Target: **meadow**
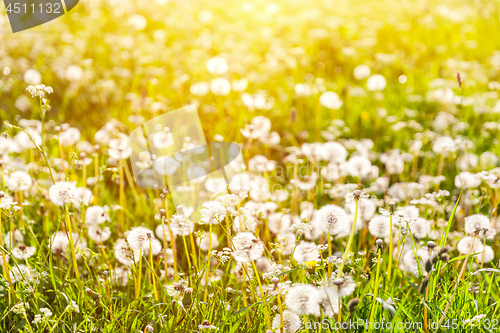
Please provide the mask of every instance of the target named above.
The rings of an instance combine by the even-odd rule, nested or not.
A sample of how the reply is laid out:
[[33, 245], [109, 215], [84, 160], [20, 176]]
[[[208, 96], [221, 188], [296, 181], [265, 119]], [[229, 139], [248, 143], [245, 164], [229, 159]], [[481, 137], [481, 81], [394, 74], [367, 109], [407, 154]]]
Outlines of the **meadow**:
[[[0, 15], [0, 332], [281, 332], [496, 332], [500, 327], [500, 254], [498, 213], [500, 180], [500, 39], [500, 1], [488, 1], [279, 0], [271, 1], [87, 0], [59, 19], [25, 32], [12, 34], [6, 14]], [[204, 144], [200, 141], [236, 143], [242, 152], [220, 173], [191, 177], [189, 183], [174, 183], [148, 188], [141, 185], [135, 170], [155, 169], [161, 156], [142, 153], [136, 160], [134, 141], [130, 136], [135, 129], [186, 107], [195, 108], [200, 120], [199, 141], [183, 137], [179, 156]], [[152, 148], [165, 149], [178, 146], [177, 127], [167, 123], [153, 129]]]

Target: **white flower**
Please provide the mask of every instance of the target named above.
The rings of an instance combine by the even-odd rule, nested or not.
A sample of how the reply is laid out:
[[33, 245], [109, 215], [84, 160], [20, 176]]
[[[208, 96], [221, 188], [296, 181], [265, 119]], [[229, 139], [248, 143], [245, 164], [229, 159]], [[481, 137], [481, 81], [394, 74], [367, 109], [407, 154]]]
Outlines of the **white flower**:
[[307, 284], [297, 284], [290, 289], [285, 297], [285, 303], [287, 307], [297, 315], [319, 315], [320, 313], [319, 301], [321, 300], [318, 290], [314, 286]]
[[53, 185], [51, 187], [49, 191], [49, 197], [52, 202], [57, 206], [62, 206], [66, 204], [69, 204], [82, 201], [78, 195], [76, 187], [74, 182], [67, 182], [63, 181], [61, 182], [57, 182]]
[[79, 307], [77, 303], [76, 302], [72, 300], [70, 304], [66, 307], [66, 311], [70, 312], [75, 311], [73, 312], [79, 313], [80, 311], [79, 312]]
[[471, 234], [475, 231], [476, 227], [490, 229], [491, 227], [489, 218], [481, 214], [477, 214], [466, 217], [464, 221], [464, 231], [469, 234]]
[[303, 241], [301, 241], [297, 246], [293, 255], [293, 257], [299, 264], [308, 262], [313, 261], [318, 261], [320, 257], [320, 253], [319, 252], [318, 247], [315, 243]]
[[460, 174], [455, 177], [455, 186], [460, 188], [463, 187], [464, 189], [468, 189], [478, 187], [481, 183], [481, 178], [477, 177], [476, 175], [469, 172], [461, 172]]
[[370, 76], [371, 72], [370, 67], [366, 65], [359, 65], [355, 67], [353, 73], [354, 77], [358, 80], [362, 80], [367, 78]]
[[198, 238], [197, 236], [196, 242], [202, 251], [206, 251], [216, 249], [219, 245], [217, 234], [213, 233], [210, 233], [210, 239], [209, 236], [209, 232], [205, 233], [203, 238]]
[[205, 224], [216, 224], [221, 223], [224, 219], [226, 215], [226, 210], [222, 203], [218, 201], [208, 201], [203, 203], [203, 209], [201, 209], [201, 217], [200, 221]]
[[213, 80], [212, 80], [210, 84], [210, 88], [213, 94], [221, 96], [224, 96], [228, 95], [231, 91], [231, 85], [229, 81], [227, 79], [223, 78], [217, 78]]
[[200, 82], [192, 85], [191, 84], [190, 91], [193, 95], [200, 96], [204, 96], [210, 91], [210, 87], [208, 83], [204, 82]]
[[110, 218], [106, 209], [100, 206], [91, 206], [86, 210], [85, 219], [85, 223], [89, 225], [95, 225], [103, 223], [107, 221], [109, 222]]
[[139, 250], [131, 249], [129, 245], [122, 239], [118, 239], [114, 245], [114, 251], [116, 260], [126, 266], [130, 266], [134, 264], [136, 262], [138, 262], [140, 256], [140, 252]]
[[81, 136], [80, 131], [76, 128], [71, 127], [66, 130], [60, 133], [59, 136], [59, 140], [61, 144], [62, 147], [70, 146], [75, 144], [80, 140]]
[[386, 216], [381, 215], [377, 215], [371, 219], [368, 226], [370, 233], [374, 236], [380, 238], [384, 238], [389, 236], [391, 231], [390, 228], [390, 218]]
[[283, 312], [283, 319], [282, 321], [279, 313], [273, 318], [272, 325], [272, 329], [276, 332], [280, 332], [281, 322], [283, 321], [283, 329], [283, 333], [294, 333], [298, 331], [302, 324], [300, 317], [292, 312], [293, 311], [285, 310]]
[[345, 210], [338, 206], [331, 204], [322, 207], [317, 213], [316, 219], [320, 227], [323, 231], [332, 235], [339, 233], [345, 229], [347, 224], [347, 215]]
[[384, 90], [386, 86], [386, 80], [383, 76], [379, 74], [375, 74], [375, 75], [370, 76], [367, 81], [367, 90], [370, 91], [375, 92]]
[[154, 233], [150, 229], [140, 226], [142, 227], [135, 227], [130, 230], [127, 236], [127, 241], [131, 248], [135, 250], [143, 251], [145, 250], [149, 250], [150, 242], [154, 237]]
[[13, 192], [20, 191], [26, 191], [31, 187], [32, 181], [31, 177], [28, 173], [21, 171], [16, 171], [11, 174], [10, 175], [7, 181], [7, 185], [9, 190]]
[[227, 61], [223, 58], [219, 56], [217, 56], [208, 60], [207, 64], [206, 66], [209, 73], [215, 75], [221, 75], [226, 73], [228, 69], [228, 65]]
[[95, 242], [99, 244], [104, 242], [109, 239], [110, 235], [111, 237], [111, 232], [109, 227], [105, 227], [104, 229], [99, 228], [97, 225], [91, 225], [88, 230], [88, 234], [91, 239]]
[[36, 250], [36, 248], [35, 247], [31, 247], [24, 245], [19, 245], [18, 247], [14, 248], [11, 252], [13, 257], [20, 260], [27, 259], [33, 256]]
[[327, 91], [320, 96], [320, 104], [325, 107], [331, 109], [336, 110], [340, 108], [343, 104], [342, 100], [340, 100], [338, 95], [335, 92]]
[[261, 257], [264, 251], [264, 246], [263, 242], [255, 237], [252, 233], [248, 232], [241, 232], [236, 235], [233, 238], [234, 251], [232, 255], [235, 260], [239, 262], [246, 263], [256, 260]]

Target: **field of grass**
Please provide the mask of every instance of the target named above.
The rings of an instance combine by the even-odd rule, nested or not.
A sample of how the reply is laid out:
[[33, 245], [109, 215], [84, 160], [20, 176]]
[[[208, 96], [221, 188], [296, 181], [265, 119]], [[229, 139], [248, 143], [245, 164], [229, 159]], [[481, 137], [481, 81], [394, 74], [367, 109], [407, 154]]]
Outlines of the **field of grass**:
[[[11, 34], [7, 14], [0, 8], [0, 332], [281, 332], [494, 332], [500, 329], [500, 255], [498, 212], [500, 181], [500, 39], [500, 1], [381, 1], [340, 0], [278, 1], [82, 0], [75, 9], [58, 19], [24, 32]], [[224, 170], [180, 184], [166, 176], [168, 185], [145, 189], [135, 171], [149, 168], [169, 154], [138, 154], [131, 132], [151, 120], [160, 124], [150, 138], [153, 149], [182, 147], [182, 154], [207, 142], [235, 142], [242, 151]], [[190, 107], [197, 112], [172, 123], [158, 120]], [[195, 126], [200, 118], [199, 138], [175, 136], [186, 126]]]

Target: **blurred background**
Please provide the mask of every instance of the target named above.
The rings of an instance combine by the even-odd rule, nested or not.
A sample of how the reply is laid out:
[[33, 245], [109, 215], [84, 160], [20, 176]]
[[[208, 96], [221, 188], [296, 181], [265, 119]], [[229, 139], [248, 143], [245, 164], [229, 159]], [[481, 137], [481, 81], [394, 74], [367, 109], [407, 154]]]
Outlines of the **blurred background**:
[[[421, 124], [432, 123], [438, 111], [445, 110], [465, 119], [471, 126], [463, 130], [464, 136], [473, 136], [483, 122], [499, 115], [492, 111], [498, 98], [496, 94], [500, 65], [499, 39], [495, 38], [499, 25], [499, 1], [330, 1], [313, 0], [263, 1], [222, 1], [116, 0], [106, 1], [82, 0], [75, 9], [58, 19], [28, 31], [12, 34], [3, 4], [0, 19], [0, 118], [14, 123], [21, 118], [40, 119], [38, 101], [29, 97], [25, 87], [41, 83], [53, 87], [54, 93], [49, 96], [51, 108], [46, 117], [58, 124], [66, 122], [78, 128], [85, 139], [91, 140], [97, 130], [114, 118], [131, 130], [138, 124], [159, 114], [191, 104], [197, 105], [207, 140], [212, 141], [217, 134], [227, 141], [243, 141], [240, 131], [254, 116], [263, 115], [269, 118], [285, 145], [321, 139], [319, 129], [336, 137], [335, 129], [328, 130], [335, 118], [345, 121], [343, 137], [372, 138], [381, 149], [407, 146], [405, 136], [387, 126], [402, 120], [414, 120]], [[324, 91], [334, 92], [329, 101], [320, 104], [320, 97]], [[456, 96], [473, 99], [473, 103], [454, 103]], [[458, 71], [461, 75], [462, 90], [455, 79]], [[411, 134], [419, 130], [409, 126], [403, 130]], [[492, 144], [483, 138], [482, 146], [487, 149]]]

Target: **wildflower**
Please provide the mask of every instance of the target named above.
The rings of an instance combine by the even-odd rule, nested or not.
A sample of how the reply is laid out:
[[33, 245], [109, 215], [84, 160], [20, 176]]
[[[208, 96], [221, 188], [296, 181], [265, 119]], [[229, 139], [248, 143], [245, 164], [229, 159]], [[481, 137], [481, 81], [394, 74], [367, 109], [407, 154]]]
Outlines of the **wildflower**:
[[149, 229], [144, 227], [133, 227], [129, 232], [127, 236], [127, 241], [132, 249], [141, 251], [148, 250], [150, 245], [150, 241], [154, 236], [153, 232]]
[[59, 136], [59, 140], [60, 144], [64, 147], [71, 146], [75, 144], [80, 140], [81, 136], [80, 132], [77, 128], [71, 127], [66, 130], [60, 133]]
[[53, 185], [51, 187], [49, 191], [49, 197], [53, 204], [57, 206], [62, 206], [66, 204], [69, 204], [81, 201], [77, 193], [75, 182], [71, 182], [61, 181], [62, 182], [57, 182]]
[[[36, 85], [31, 85], [26, 88], [27, 91], [34, 97], [44, 98], [45, 94], [49, 94], [53, 93], [53, 89], [49, 86], [46, 86], [42, 84], [38, 84]], [[25, 74], [25, 82], [27, 75], [31, 77], [31, 73], [37, 72], [38, 73], [36, 70], [29, 69]], [[39, 80], [34, 80], [34, 79], [31, 81], [41, 81]], [[34, 71], [35, 72], [30, 72], [30, 71]], [[36, 75], [32, 75], [33, 77]], [[27, 74], [29, 73], [30, 75]]]
[[362, 64], [355, 67], [353, 73], [354, 77], [358, 80], [362, 80], [367, 78], [370, 76], [371, 72], [370, 67], [366, 65]]
[[379, 74], [375, 74], [375, 75], [370, 76], [367, 81], [367, 90], [370, 91], [375, 92], [384, 90], [386, 86], [386, 80], [383, 76]]
[[31, 187], [32, 181], [31, 177], [28, 173], [21, 171], [16, 171], [11, 174], [10, 175], [7, 182], [8, 189], [13, 192], [20, 191], [27, 191]]
[[67, 304], [66, 311], [69, 312], [73, 312], [73, 311], [77, 313], [81, 312], [79, 311], [79, 307], [77, 303], [75, 301], [71, 300], [71, 302], [68, 306]]
[[[205, 237], [197, 237], [196, 241], [198, 246], [199, 246], [202, 251], [207, 251], [209, 250], [209, 246], [210, 244], [210, 249], [214, 249], [218, 247], [219, 245], [218, 238], [216, 234], [211, 232], [209, 237], [209, 233], [204, 233], [203, 236]], [[211, 240], [208, 238], [211, 237]]]
[[390, 218], [386, 216], [381, 215], [377, 215], [371, 219], [368, 226], [370, 232], [373, 236], [381, 238], [384, 238], [389, 236], [391, 231], [390, 228]]
[[17, 282], [25, 280], [26, 281], [30, 281], [32, 280], [31, 276], [32, 272], [29, 267], [23, 264], [19, 264], [10, 268], [10, 270], [9, 270], [12, 282]]
[[0, 193], [4, 194], [0, 196], [0, 209], [9, 209], [15, 206], [16, 204], [16, 203], [13, 199], [13, 198], [8, 195], [7, 195], [2, 192], [0, 192]]
[[221, 96], [224, 96], [228, 95], [231, 91], [231, 85], [229, 81], [227, 79], [223, 78], [217, 78], [213, 80], [212, 80], [210, 84], [210, 88], [213, 94]]
[[273, 319], [272, 324], [272, 329], [276, 332], [280, 331], [279, 327], [281, 327], [281, 322], [283, 322], [283, 333], [294, 333], [298, 331], [302, 324], [300, 317], [292, 312], [293, 311], [285, 310], [283, 312], [283, 319], [281, 319], [281, 315], [277, 314]]
[[330, 204], [322, 207], [317, 213], [317, 221], [322, 231], [330, 234], [334, 235], [339, 233], [346, 228], [347, 223], [347, 216], [344, 209], [336, 205]]
[[477, 214], [466, 217], [464, 221], [464, 231], [469, 234], [471, 234], [475, 231], [477, 227], [482, 228], [489, 229], [490, 227], [490, 219], [485, 216], [481, 214]]
[[190, 86], [190, 91], [193, 95], [200, 96], [205, 96], [210, 90], [210, 85], [205, 82], [199, 82], [194, 84]]
[[111, 231], [109, 227], [105, 227], [104, 229], [99, 228], [97, 225], [91, 225], [88, 230], [88, 236], [95, 242], [99, 244], [104, 242], [109, 239], [111, 235]]
[[297, 284], [290, 288], [285, 298], [285, 303], [287, 307], [297, 315], [316, 315], [320, 313], [320, 310], [318, 302], [320, 300], [320, 296], [318, 290], [313, 286], [309, 284]]
[[205, 319], [205, 321], [197, 327], [201, 330], [205, 329], [210, 330], [218, 330], [218, 328], [216, 326], [212, 325], [207, 321]]
[[320, 253], [316, 244], [311, 242], [301, 241], [297, 246], [293, 255], [293, 257], [299, 264], [306, 263], [312, 261], [318, 261], [320, 257]]
[[257, 239], [252, 233], [248, 232], [240, 232], [233, 237], [233, 242], [235, 250], [232, 254], [234, 259], [239, 262], [246, 263], [256, 260], [261, 257], [264, 251], [264, 246], [263, 242]]
[[[52, 235], [49, 240], [49, 244], [51, 244], [51, 250], [54, 254], [61, 253], [67, 256], [68, 252], [69, 239], [67, 233], [62, 231], [58, 231], [58, 232]], [[83, 250], [87, 248], [87, 243], [85, 239], [81, 237], [77, 232], [72, 234], [76, 256], [77, 259], [81, 257], [80, 250]]]
[[372, 167], [371, 163], [369, 159], [363, 156], [354, 156], [349, 159], [349, 160], [347, 164], [347, 170], [350, 175], [354, 177], [362, 178], [366, 178], [370, 175], [372, 171]]
[[92, 206], [87, 208], [85, 216], [85, 223], [89, 225], [95, 225], [110, 221], [110, 218], [107, 211], [104, 207], [98, 206]]
[[460, 173], [460, 174], [456, 176], [454, 182], [456, 187], [463, 187], [464, 189], [468, 189], [478, 187], [481, 183], [481, 179], [474, 174], [465, 171]]
[[226, 215], [226, 210], [220, 201], [210, 201], [203, 203], [203, 208], [201, 211], [201, 222], [205, 224], [216, 224], [221, 223], [224, 219]]
[[187, 236], [193, 232], [194, 230], [194, 224], [190, 219], [186, 218], [185, 212], [184, 214], [175, 214], [172, 216], [170, 226], [174, 236]]
[[17, 314], [26, 315], [26, 310], [30, 308], [29, 304], [24, 302], [20, 302], [12, 307], [11, 311]]
[[123, 239], [118, 239], [114, 245], [114, 251], [116, 260], [126, 266], [130, 266], [139, 260], [140, 251], [136, 249], [132, 249]]
[[325, 107], [331, 109], [336, 110], [341, 108], [343, 104], [342, 100], [340, 100], [338, 95], [334, 92], [326, 91], [320, 96], [320, 104]]
[[20, 260], [27, 259], [33, 256], [37, 248], [24, 245], [20, 245], [16, 248], [12, 249], [11, 253], [13, 257]]
[[209, 73], [215, 75], [221, 75], [226, 73], [228, 69], [228, 65], [227, 61], [223, 58], [219, 56], [217, 56], [208, 60], [206, 67]]
[[336, 279], [332, 281], [327, 281], [328, 285], [329, 284], [333, 283], [333, 287], [334, 293], [337, 297], [343, 297], [351, 295], [354, 291], [356, 287], [356, 284], [353, 279], [350, 275], [346, 275], [344, 278]]
[[133, 150], [129, 143], [129, 139], [124, 133], [119, 133], [117, 138], [113, 139], [109, 142], [109, 147], [108, 152], [109, 156], [117, 160], [129, 158]]
[[[171, 237], [170, 230], [166, 224], [161, 224], [156, 227], [155, 232], [156, 236], [161, 240], [163, 240], [165, 236], [165, 239], [167, 241], [171, 241]], [[175, 235], [174, 236], [175, 238]]]
[[4, 238], [4, 243], [6, 248], [8, 249], [12, 249], [15, 245], [16, 243], [20, 243], [24, 242], [24, 237], [22, 233], [19, 229], [17, 229], [13, 232], [9, 231], [10, 232], [7, 232]]

